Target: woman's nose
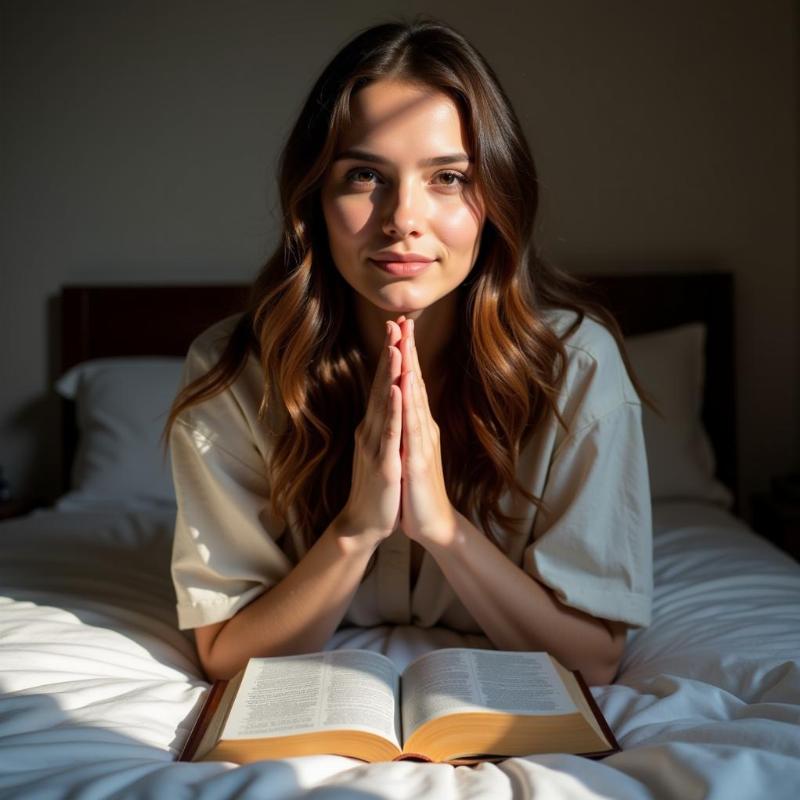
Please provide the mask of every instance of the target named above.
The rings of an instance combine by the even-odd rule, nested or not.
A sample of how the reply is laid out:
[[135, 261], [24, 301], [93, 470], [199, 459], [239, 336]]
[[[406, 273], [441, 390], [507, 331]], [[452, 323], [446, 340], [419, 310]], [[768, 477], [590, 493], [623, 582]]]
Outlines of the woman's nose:
[[423, 188], [409, 183], [399, 184], [395, 191], [387, 193], [386, 204], [384, 211], [384, 230], [387, 234], [402, 237], [421, 232], [424, 223], [425, 211], [424, 203], [425, 201]]

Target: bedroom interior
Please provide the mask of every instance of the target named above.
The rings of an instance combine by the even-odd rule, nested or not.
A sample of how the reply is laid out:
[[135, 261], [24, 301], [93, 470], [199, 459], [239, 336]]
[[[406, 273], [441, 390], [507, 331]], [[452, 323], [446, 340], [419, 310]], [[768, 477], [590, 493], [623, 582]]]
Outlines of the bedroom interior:
[[[586, 797], [720, 796], [753, 797], [768, 783], [771, 796], [791, 798], [800, 790], [800, 565], [734, 516], [734, 475], [720, 458], [708, 458], [712, 444], [721, 441], [735, 454], [735, 439], [703, 386], [709, 373], [719, 375], [721, 398], [732, 395], [730, 274], [699, 272], [679, 275], [609, 276], [595, 280], [622, 322], [633, 365], [659, 403], [666, 419], [643, 418], [653, 498], [655, 596], [652, 625], [631, 633], [615, 683], [591, 689], [623, 750], [596, 763], [559, 753], [505, 759], [463, 776], [441, 771], [471, 768], [406, 761], [368, 764], [340, 755], [272, 759], [238, 767], [223, 762], [175, 763], [208, 691], [190, 637], [177, 630], [169, 566], [175, 499], [158, 446], [159, 425], [180, 376], [185, 346], [207, 322], [236, 310], [243, 286], [68, 287], [62, 292], [63, 373], [57, 387], [62, 398], [67, 447], [75, 450], [70, 482], [54, 507], [0, 523], [0, 764], [0, 788], [23, 796], [68, 791], [77, 796], [160, 796], [193, 790], [198, 797], [282, 797], [338, 788], [349, 796], [406, 797], [409, 791], [430, 798], [525, 796], [548, 789], [565, 798], [578, 787]], [[372, 628], [340, 627], [325, 649], [352, 647], [381, 651], [402, 668], [417, 656], [439, 647], [492, 647], [486, 637], [440, 628], [383, 625]], [[659, 319], [641, 315], [641, 296], [657, 292], [665, 299]], [[176, 290], [192, 314], [159, 314], [174, 303]], [[124, 320], [147, 315], [149, 339]]]
[[[13, 495], [0, 510], [0, 796], [267, 798], [318, 796], [375, 798], [570, 797], [666, 798], [800, 796], [800, 515], [789, 476], [800, 472], [800, 276], [797, 233], [797, 8], [787, 0], [757, 7], [742, 0], [660, 5], [628, 3], [617, 16], [586, 0], [567, 4], [495, 5], [521, 21], [511, 32], [475, 4], [344, 1], [335, 20], [311, 0], [277, 11], [272, 4], [241, 0], [222, 6], [185, 0], [116, 7], [80, 0], [68, 7], [52, 2], [3, 4], [0, 30], [4, 86], [0, 172], [5, 176], [0, 299], [0, 463]], [[210, 323], [241, 309], [246, 287], [271, 248], [277, 229], [273, 162], [289, 121], [321, 60], [356, 29], [390, 14], [439, 13], [462, 29], [493, 59], [529, 134], [542, 183], [540, 238], [546, 256], [588, 279], [619, 320], [635, 367], [667, 413], [644, 418], [653, 501], [655, 594], [652, 626], [631, 632], [615, 683], [591, 690], [623, 749], [598, 763], [561, 753], [516, 758], [475, 768], [407, 762], [366, 764], [343, 756], [310, 756], [245, 765], [175, 763], [208, 690], [190, 636], [177, 630], [169, 563], [176, 497], [156, 441], [190, 341]], [[339, 629], [327, 648], [356, 647], [384, 652], [400, 667], [436, 647], [491, 647], [487, 638], [443, 629], [382, 626]], [[312, 57], [296, 59], [297, 40]]]

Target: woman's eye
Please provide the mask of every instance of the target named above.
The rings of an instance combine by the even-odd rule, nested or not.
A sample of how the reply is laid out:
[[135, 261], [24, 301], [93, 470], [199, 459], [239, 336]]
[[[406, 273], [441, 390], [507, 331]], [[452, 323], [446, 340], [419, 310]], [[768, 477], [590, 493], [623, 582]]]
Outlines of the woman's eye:
[[347, 180], [357, 184], [366, 183], [371, 183], [372, 181], [370, 177], [365, 180], [360, 179], [364, 176], [376, 176], [376, 174], [373, 170], [361, 168], [350, 172], [347, 176]]
[[469, 182], [467, 177], [458, 172], [450, 171], [446, 171], [439, 174], [437, 177], [445, 179], [444, 185], [449, 187], [463, 185]]

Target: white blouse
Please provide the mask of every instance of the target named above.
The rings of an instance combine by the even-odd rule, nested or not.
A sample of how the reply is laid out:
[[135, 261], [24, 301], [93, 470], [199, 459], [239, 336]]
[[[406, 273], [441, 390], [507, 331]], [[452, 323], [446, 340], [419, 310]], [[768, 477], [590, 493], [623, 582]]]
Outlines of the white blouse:
[[[652, 536], [650, 490], [639, 399], [628, 377], [616, 341], [604, 326], [586, 317], [565, 343], [569, 362], [558, 405], [570, 433], [550, 414], [519, 455], [517, 478], [530, 492], [544, 501], [548, 515], [508, 490], [500, 498], [501, 511], [522, 518], [511, 536], [501, 529], [496, 533], [510, 559], [531, 576], [554, 590], [560, 602], [602, 618], [644, 627], [650, 622], [652, 587]], [[182, 413], [170, 435], [172, 469], [178, 505], [172, 563], [180, 628], [193, 628], [225, 620], [288, 574], [307, 550], [291, 515], [287, 529], [272, 515], [266, 465], [271, 446], [268, 423], [257, 418], [263, 383], [260, 363], [252, 354], [237, 380], [223, 393]], [[425, 551], [416, 585], [411, 587], [410, 541], [399, 528], [376, 549], [373, 567], [361, 581], [341, 624], [371, 626], [387, 623], [448, 627], [466, 633], [483, 633], [445, 579], [434, 558]], [[183, 386], [215, 365], [239, 314], [212, 325], [193, 342], [185, 359]], [[574, 311], [546, 311], [547, 324], [561, 334], [574, 319]], [[269, 421], [280, 427], [278, 412], [269, 410]]]

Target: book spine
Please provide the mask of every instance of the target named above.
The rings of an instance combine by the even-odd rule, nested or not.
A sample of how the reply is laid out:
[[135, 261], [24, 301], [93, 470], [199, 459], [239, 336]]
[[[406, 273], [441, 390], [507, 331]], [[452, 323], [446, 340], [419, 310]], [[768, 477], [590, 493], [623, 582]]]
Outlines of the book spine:
[[432, 763], [434, 763], [433, 759], [420, 753], [404, 752], [394, 757], [391, 761], [402, 761], [406, 760], [415, 761], [422, 761]]
[[206, 697], [202, 708], [183, 747], [177, 761], [191, 761], [210, 721], [217, 709], [228, 682], [227, 680], [219, 680], [214, 682]]
[[622, 751], [612, 731], [596, 702], [582, 675], [577, 671], [572, 671], [582, 692], [590, 708], [608, 741], [611, 743], [611, 750], [599, 753], [581, 754], [585, 757], [590, 758], [602, 758], [615, 752]]

